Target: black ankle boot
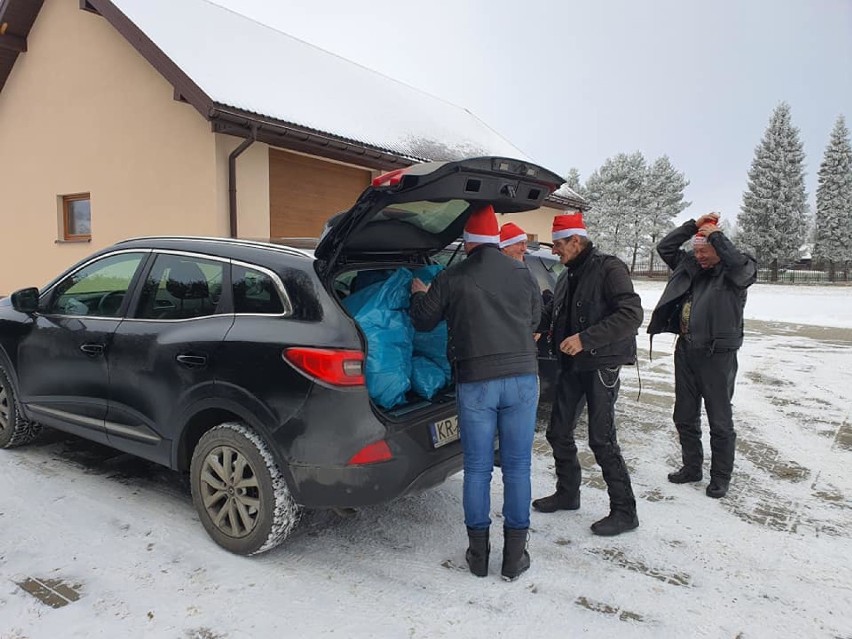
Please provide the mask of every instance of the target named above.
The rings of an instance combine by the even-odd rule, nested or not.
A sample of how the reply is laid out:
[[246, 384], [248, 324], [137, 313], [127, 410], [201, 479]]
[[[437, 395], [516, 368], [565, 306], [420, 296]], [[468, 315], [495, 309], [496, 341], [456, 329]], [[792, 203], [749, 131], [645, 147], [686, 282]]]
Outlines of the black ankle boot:
[[501, 573], [504, 579], [511, 581], [515, 580], [525, 571], [530, 567], [530, 557], [526, 547], [527, 541], [528, 529], [510, 529], [504, 528], [504, 547], [502, 567]]
[[612, 510], [608, 516], [592, 524], [591, 529], [594, 534], [601, 536], [614, 536], [637, 528], [639, 524], [638, 517], [635, 512], [628, 512], [620, 510]]
[[702, 477], [702, 470], [699, 468], [692, 468], [684, 466], [677, 471], [668, 474], [668, 481], [677, 484], [689, 483], [701, 481]]
[[566, 494], [557, 492], [549, 496], [537, 499], [532, 501], [533, 508], [540, 512], [547, 513], [551, 513], [560, 510], [576, 510], [580, 508], [580, 496], [578, 492], [575, 497], [571, 497]]
[[488, 565], [490, 552], [489, 533], [489, 529], [475, 529], [467, 528], [469, 540], [469, 548], [467, 549], [465, 557], [471, 573], [479, 577], [485, 577], [488, 573]]
[[706, 495], [711, 498], [718, 499], [723, 497], [727, 494], [729, 486], [729, 480], [718, 478], [712, 478], [706, 489]]

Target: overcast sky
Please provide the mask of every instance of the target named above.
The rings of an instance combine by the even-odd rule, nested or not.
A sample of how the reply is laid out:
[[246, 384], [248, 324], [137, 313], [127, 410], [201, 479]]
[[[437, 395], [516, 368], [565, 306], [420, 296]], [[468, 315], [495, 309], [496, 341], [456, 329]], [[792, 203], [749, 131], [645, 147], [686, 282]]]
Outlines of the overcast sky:
[[852, 127], [852, 0], [439, 0], [369, 4], [340, 0], [214, 0], [218, 3], [325, 49], [470, 110], [538, 162], [563, 175], [576, 166], [584, 180], [612, 154], [640, 150], [649, 162], [665, 153], [690, 181], [686, 198], [694, 204], [683, 217], [695, 217], [712, 209], [734, 217], [739, 211], [751, 161], [774, 107], [783, 99], [791, 104], [793, 121], [800, 130], [805, 149], [809, 199], [814, 202], [816, 174], [835, 119], [842, 113]]

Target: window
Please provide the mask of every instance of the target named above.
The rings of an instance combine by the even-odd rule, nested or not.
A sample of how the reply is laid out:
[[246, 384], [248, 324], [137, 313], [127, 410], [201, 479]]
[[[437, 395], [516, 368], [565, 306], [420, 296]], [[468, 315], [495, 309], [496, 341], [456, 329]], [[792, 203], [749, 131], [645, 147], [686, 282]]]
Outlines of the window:
[[79, 194], [62, 196], [62, 239], [69, 241], [87, 241], [91, 239], [91, 212], [90, 193]]
[[159, 254], [156, 259], [144, 283], [135, 318], [171, 320], [197, 318], [215, 314], [219, 312], [224, 270], [228, 263], [218, 261], [179, 255]]
[[274, 281], [269, 275], [257, 270], [235, 264], [232, 268], [233, 294], [234, 313], [269, 314], [278, 315], [291, 312], [288, 307], [286, 310]]
[[122, 253], [98, 260], [86, 266], [59, 282], [55, 288], [46, 313], [79, 316], [118, 317], [123, 302], [137, 269], [144, 258], [145, 253]]

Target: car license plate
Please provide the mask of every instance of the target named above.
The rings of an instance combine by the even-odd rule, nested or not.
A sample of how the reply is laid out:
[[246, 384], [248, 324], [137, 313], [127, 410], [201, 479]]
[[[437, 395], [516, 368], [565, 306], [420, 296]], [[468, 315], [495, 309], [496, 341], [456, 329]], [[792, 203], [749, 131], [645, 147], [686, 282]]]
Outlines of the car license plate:
[[459, 439], [458, 416], [453, 416], [430, 424], [430, 430], [434, 449], [455, 441]]

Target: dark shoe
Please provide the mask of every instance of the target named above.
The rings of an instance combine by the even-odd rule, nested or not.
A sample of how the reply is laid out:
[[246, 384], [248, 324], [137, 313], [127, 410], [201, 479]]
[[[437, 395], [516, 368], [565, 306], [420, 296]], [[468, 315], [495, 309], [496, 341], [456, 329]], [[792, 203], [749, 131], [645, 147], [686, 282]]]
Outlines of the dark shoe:
[[501, 573], [504, 579], [510, 581], [514, 581], [525, 571], [530, 567], [530, 557], [526, 547], [528, 533], [528, 529], [510, 529], [504, 528], [504, 547], [502, 567]]
[[490, 551], [489, 534], [489, 529], [474, 529], [468, 528], [469, 545], [465, 557], [471, 573], [479, 577], [483, 577], [487, 576]]
[[706, 489], [706, 495], [711, 498], [718, 499], [723, 497], [727, 494], [729, 486], [729, 481], [713, 478], [712, 478]]
[[701, 469], [695, 469], [686, 467], [682, 467], [680, 470], [668, 474], [668, 481], [672, 483], [679, 484], [695, 482], [701, 481], [702, 477], [702, 473]]
[[631, 513], [620, 511], [612, 511], [608, 516], [592, 524], [591, 529], [594, 534], [601, 536], [615, 536], [620, 534], [637, 528], [639, 524], [638, 517], [635, 512]]
[[580, 508], [580, 498], [579, 493], [573, 498], [561, 493], [557, 492], [549, 496], [537, 499], [532, 501], [532, 507], [539, 512], [550, 513], [560, 510], [576, 510]]

